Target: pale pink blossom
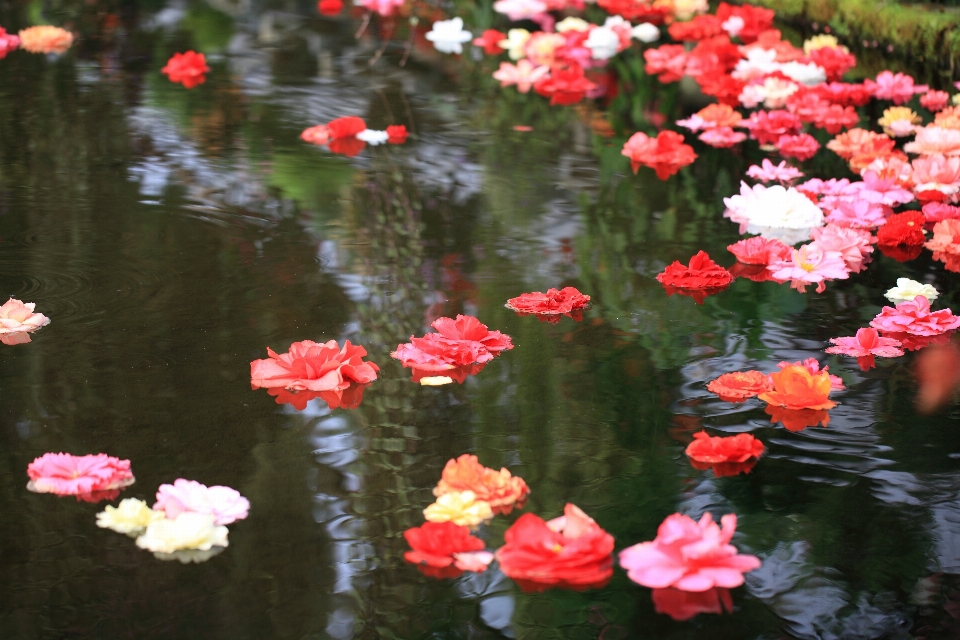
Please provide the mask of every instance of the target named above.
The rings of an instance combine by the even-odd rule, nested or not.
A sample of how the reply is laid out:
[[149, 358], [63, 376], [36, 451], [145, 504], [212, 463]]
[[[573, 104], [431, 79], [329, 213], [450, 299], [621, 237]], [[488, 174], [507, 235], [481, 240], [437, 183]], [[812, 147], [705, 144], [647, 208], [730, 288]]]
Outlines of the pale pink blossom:
[[956, 156], [948, 158], [941, 154], [934, 154], [920, 156], [911, 162], [914, 185], [914, 192], [919, 193], [926, 191], [938, 191], [947, 195], [952, 195], [960, 191], [960, 157]]
[[934, 223], [950, 219], [956, 219], [960, 218], [960, 207], [937, 202], [930, 202], [923, 205], [922, 210], [927, 223]]
[[31, 341], [28, 334], [48, 324], [51, 320], [40, 313], [35, 313], [35, 303], [25, 303], [11, 297], [7, 302], [0, 306], [0, 342], [9, 345], [27, 343]]
[[65, 453], [47, 453], [29, 464], [27, 470], [30, 481], [27, 486], [28, 490], [40, 493], [53, 493], [57, 495], [79, 495], [122, 488], [128, 486], [134, 482], [129, 460], [122, 460], [102, 453], [93, 455], [77, 456]]
[[517, 90], [521, 93], [528, 93], [535, 82], [547, 76], [549, 72], [549, 67], [545, 66], [536, 66], [527, 59], [521, 59], [515, 66], [507, 62], [501, 62], [499, 69], [493, 73], [494, 79], [499, 80], [503, 88], [512, 85], [517, 85]]
[[885, 333], [905, 333], [917, 336], [935, 336], [960, 327], [960, 317], [953, 315], [950, 309], [946, 309], [930, 312], [930, 302], [926, 297], [918, 295], [911, 301], [905, 301], [898, 304], [894, 307], [884, 306], [881, 312], [870, 322], [870, 326]]
[[371, 11], [375, 12], [384, 17], [388, 17], [393, 14], [394, 10], [404, 5], [405, 0], [361, 0], [360, 5]]
[[880, 337], [877, 329], [869, 328], [860, 328], [854, 337], [847, 337], [831, 338], [830, 342], [836, 346], [825, 349], [827, 353], [847, 355], [854, 357], [874, 356], [889, 357], [898, 357], [904, 355], [904, 351], [900, 348], [901, 343], [896, 339]]
[[734, 131], [730, 126], [724, 126], [720, 127], [713, 127], [700, 134], [699, 139], [709, 145], [716, 148], [729, 148], [745, 140], [747, 136], [743, 132]]
[[746, 175], [752, 178], [765, 182], [777, 181], [782, 183], [786, 183], [805, 175], [797, 168], [788, 165], [785, 161], [781, 161], [778, 165], [774, 165], [770, 160], [765, 158], [760, 165], [753, 165], [746, 170]]
[[881, 226], [885, 221], [890, 209], [882, 205], [869, 202], [865, 200], [859, 200], [854, 202], [840, 201], [836, 202], [834, 207], [826, 217], [826, 222], [839, 226], [857, 229], [871, 229]]
[[917, 154], [942, 154], [946, 156], [960, 156], [960, 129], [949, 129], [933, 126], [922, 127], [918, 128], [914, 141], [904, 144], [904, 151]]
[[851, 196], [856, 195], [857, 190], [851, 187], [850, 181], [846, 178], [840, 179], [830, 179], [826, 181], [816, 178], [807, 181], [797, 186], [797, 190], [814, 195], [835, 196]]
[[949, 102], [950, 96], [947, 92], [943, 91], [933, 90], [921, 95], [920, 99], [919, 99], [921, 106], [933, 112], [938, 112], [945, 108]]
[[840, 226], [829, 223], [823, 227], [812, 229], [811, 234], [814, 241], [826, 251], [835, 251], [841, 254], [847, 267], [851, 273], [858, 273], [865, 268], [864, 259], [874, 251], [872, 244], [878, 240], [866, 230]]
[[838, 252], [825, 250], [814, 241], [793, 250], [790, 259], [772, 263], [768, 267], [775, 279], [782, 280], [791, 280], [791, 286], [801, 292], [805, 292], [805, 287], [809, 284], [817, 284], [817, 293], [822, 293], [825, 289], [827, 280], [849, 278], [849, 272], [842, 255]]
[[910, 76], [899, 72], [895, 74], [887, 70], [878, 74], [875, 81], [868, 79], [863, 82], [865, 87], [875, 98], [893, 101], [897, 106], [910, 100], [914, 94], [926, 92], [930, 88], [926, 85], [914, 85], [914, 79]]
[[709, 513], [703, 515], [699, 523], [687, 516], [677, 513], [668, 517], [660, 526], [655, 540], [634, 545], [621, 551], [618, 559], [631, 580], [646, 587], [656, 588], [673, 587], [683, 591], [702, 592], [715, 587], [733, 588], [744, 584], [743, 573], [759, 568], [762, 564], [756, 556], [741, 554], [730, 543], [736, 528], [736, 514], [729, 514], [721, 517], [722, 529], [715, 523]]
[[517, 21], [534, 18], [547, 11], [547, 5], [540, 0], [499, 0], [493, 4], [494, 11], [505, 15], [512, 21]]
[[862, 182], [854, 182], [851, 186], [857, 189], [857, 199], [892, 207], [913, 201], [914, 197], [911, 192], [901, 187], [895, 178], [881, 178], [876, 171], [865, 170]]
[[176, 479], [173, 485], [161, 484], [157, 492], [154, 510], [164, 511], [168, 519], [174, 519], [183, 512], [189, 512], [214, 515], [216, 525], [224, 525], [247, 518], [250, 502], [235, 490], [224, 486], [214, 486], [208, 487], [198, 482], [182, 479]]
[[696, 113], [685, 119], [676, 121], [677, 125], [688, 129], [693, 132], [710, 129], [716, 126], [714, 122], [706, 120]]

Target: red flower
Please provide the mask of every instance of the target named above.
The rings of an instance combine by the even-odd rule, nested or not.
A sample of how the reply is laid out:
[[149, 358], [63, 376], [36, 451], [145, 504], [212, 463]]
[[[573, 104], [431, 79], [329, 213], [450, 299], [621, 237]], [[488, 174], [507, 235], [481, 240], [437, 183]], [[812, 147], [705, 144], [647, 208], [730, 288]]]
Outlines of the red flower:
[[901, 348], [911, 351], [917, 351], [930, 346], [940, 346], [948, 344], [953, 331], [949, 330], [944, 333], [931, 336], [917, 335], [905, 332], [884, 331], [882, 336], [894, 339], [901, 343]]
[[422, 572], [431, 577], [444, 578], [455, 577], [466, 569], [475, 570], [475, 565], [457, 557], [464, 555], [480, 555], [471, 553], [483, 550], [485, 546], [483, 541], [470, 535], [470, 528], [447, 521], [439, 523], [427, 522], [421, 526], [408, 529], [404, 532], [404, 537], [412, 550], [404, 553], [405, 561], [418, 565]]
[[689, 54], [686, 72], [689, 76], [698, 77], [705, 75], [711, 75], [724, 74], [732, 71], [740, 60], [742, 56], [738, 47], [732, 43], [726, 34], [722, 34], [700, 41]]
[[739, 6], [721, 2], [716, 10], [716, 16], [722, 23], [733, 17], [739, 17], [745, 23], [737, 35], [744, 44], [749, 44], [757, 39], [760, 33], [771, 28], [775, 14], [773, 10], [757, 7], [747, 4]]
[[498, 44], [506, 38], [506, 34], [493, 29], [486, 29], [480, 37], [473, 39], [473, 46], [482, 47], [486, 55], [496, 55], [502, 53], [504, 50]]
[[591, 588], [605, 584], [612, 577], [614, 539], [581, 510], [568, 502], [562, 516], [546, 522], [536, 515], [528, 513], [520, 517], [504, 534], [505, 544], [497, 550], [496, 557], [504, 574], [518, 582], [524, 590], [540, 591], [553, 587], [580, 589]]
[[788, 158], [792, 157], [802, 161], [808, 160], [815, 156], [820, 147], [819, 143], [811, 135], [804, 133], [796, 135], [783, 135], [779, 137], [776, 143], [778, 151], [781, 156]]
[[635, 22], [647, 22], [657, 25], [661, 24], [670, 13], [670, 9], [666, 6], [656, 7], [648, 0], [597, 0], [597, 5], [609, 13], [621, 16], [628, 20]]
[[636, 174], [641, 164], [655, 170], [658, 178], [663, 181], [680, 170], [679, 169], [692, 163], [698, 157], [691, 146], [684, 144], [684, 136], [672, 131], [660, 131], [656, 138], [650, 138], [645, 134], [641, 132], [634, 133], [624, 146], [621, 154], [631, 159], [631, 168]]
[[366, 142], [355, 137], [342, 137], [329, 140], [328, 148], [331, 152], [348, 157], [354, 157], [360, 153], [366, 146]]
[[701, 613], [714, 614], [722, 614], [725, 609], [728, 613], [733, 611], [733, 601], [728, 589], [719, 587], [715, 587], [705, 591], [697, 592], [686, 591], [671, 587], [652, 589], [651, 596], [657, 613], [665, 614], [677, 621], [683, 621], [688, 620]]
[[509, 299], [505, 305], [509, 309], [522, 314], [555, 315], [569, 314], [574, 311], [584, 309], [589, 304], [590, 296], [583, 295], [575, 287], [566, 287], [561, 290], [551, 288], [545, 293], [538, 292], [526, 293], [514, 298]]
[[455, 320], [443, 316], [431, 323], [438, 333], [430, 333], [421, 338], [411, 337], [411, 342], [398, 345], [391, 357], [400, 360], [404, 366], [425, 371], [444, 372], [439, 375], [445, 375], [447, 371], [459, 366], [489, 362], [502, 351], [514, 348], [510, 337], [498, 331], [491, 331], [474, 317], [458, 315]]
[[534, 85], [535, 91], [545, 97], [550, 97], [550, 105], [570, 105], [580, 102], [585, 96], [587, 92], [593, 89], [596, 85], [585, 77], [583, 68], [573, 64], [566, 67], [554, 67], [548, 76], [537, 81]]
[[698, 303], [702, 303], [703, 297], [719, 292], [733, 282], [733, 276], [728, 271], [711, 260], [706, 252], [701, 250], [690, 259], [689, 265], [683, 265], [676, 260], [655, 278], [667, 289], [668, 294], [672, 293], [671, 288], [699, 293], [699, 300], [697, 295], [692, 296]]
[[771, 423], [781, 422], [788, 431], [794, 432], [798, 432], [808, 427], [814, 427], [820, 425], [824, 427], [828, 426], [830, 419], [828, 411], [823, 409], [791, 409], [772, 405], [768, 405], [765, 410], [767, 414], [771, 416]]
[[866, 105], [872, 97], [868, 89], [862, 84], [852, 84], [836, 82], [818, 84], [813, 90], [816, 91], [823, 97], [831, 102], [844, 106], [852, 106], [857, 107]]
[[698, 76], [696, 79], [700, 87], [702, 92], [706, 95], [715, 97], [720, 103], [735, 107], [740, 106], [739, 97], [747, 83], [727, 74], [708, 74]]
[[854, 127], [859, 124], [860, 116], [852, 106], [843, 106], [835, 104], [824, 105], [814, 114], [813, 123], [815, 127], [824, 129], [832, 135], [836, 135], [844, 129], [848, 129]]
[[292, 391], [329, 392], [328, 397], [336, 397], [339, 402], [345, 390], [353, 383], [364, 384], [376, 380], [379, 367], [375, 364], [361, 359], [368, 354], [362, 346], [352, 344], [347, 340], [342, 348], [333, 340], [323, 343], [307, 340], [291, 344], [289, 353], [279, 354], [267, 347], [269, 358], [251, 362], [251, 388], [285, 389]]
[[685, 452], [695, 468], [702, 470], [712, 467], [716, 476], [720, 477], [736, 475], [740, 473], [749, 473], [756, 461], [764, 453], [764, 444], [750, 434], [744, 433], [728, 437], [711, 437], [704, 430], [694, 434], [694, 441], [689, 444]]
[[162, 73], [166, 74], [171, 82], [180, 83], [187, 89], [191, 89], [205, 82], [205, 74], [210, 71], [206, 63], [204, 54], [195, 52], [191, 50], [184, 53], [175, 53], [161, 70]]
[[763, 282], [772, 281], [781, 283], [783, 282], [773, 277], [773, 272], [767, 269], [766, 265], [754, 264], [745, 264], [740, 262], [736, 262], [729, 268], [730, 274], [736, 278], [745, 278], [755, 282]]
[[317, 7], [320, 14], [326, 16], [336, 16], [343, 10], [343, 0], [319, 0]]
[[645, 73], [649, 75], [658, 75], [661, 83], [678, 82], [685, 75], [687, 60], [687, 54], [684, 45], [673, 45], [667, 44], [654, 49], [646, 49], [643, 54], [646, 62]]
[[699, 41], [714, 36], [723, 35], [722, 21], [715, 16], [707, 14], [697, 16], [690, 21], [682, 22], [675, 22], [669, 26], [668, 31], [670, 35], [674, 40], [683, 41]]
[[727, 247], [730, 252], [734, 254], [739, 263], [754, 265], [768, 265], [774, 262], [789, 259], [793, 249], [777, 239], [768, 239], [757, 236], [739, 241]]
[[362, 118], [354, 116], [344, 116], [336, 119], [327, 124], [327, 128], [332, 139], [337, 139], [354, 137], [359, 133], [367, 129], [367, 125]]
[[799, 133], [803, 123], [798, 116], [786, 110], [762, 111], [753, 112], [749, 119], [743, 121], [743, 125], [750, 130], [752, 138], [756, 139], [761, 145], [768, 144], [776, 144], [782, 135], [793, 135]]
[[922, 253], [923, 245], [894, 245], [878, 244], [877, 247], [883, 254], [899, 262], [907, 262], [916, 259]]
[[845, 73], [856, 66], [856, 57], [843, 48], [837, 47], [823, 47], [812, 51], [807, 57], [809, 61], [821, 67], [825, 70], [828, 82], [835, 82], [840, 80]]
[[923, 229], [925, 218], [924, 213], [917, 211], [906, 211], [906, 212], [889, 216], [884, 224], [878, 228], [876, 234], [881, 250], [883, 250], [883, 245], [892, 246], [902, 245], [911, 246], [922, 246], [926, 240]]
[[405, 143], [409, 134], [405, 126], [406, 125], [391, 125], [386, 127], [386, 131], [388, 135], [388, 139], [387, 142], [391, 144], [401, 144]]
[[708, 383], [707, 389], [719, 396], [721, 400], [729, 402], [740, 402], [773, 389], [773, 383], [769, 376], [759, 371], [750, 371], [736, 372], [723, 374], [716, 379]]

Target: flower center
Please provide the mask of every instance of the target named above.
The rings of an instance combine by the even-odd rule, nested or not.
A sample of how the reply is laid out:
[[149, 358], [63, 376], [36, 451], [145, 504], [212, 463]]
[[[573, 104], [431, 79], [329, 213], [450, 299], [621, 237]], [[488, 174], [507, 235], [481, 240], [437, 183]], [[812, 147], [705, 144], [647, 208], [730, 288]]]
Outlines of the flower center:
[[551, 548], [552, 551], [559, 554], [562, 551], [563, 547], [559, 543], [555, 543]]

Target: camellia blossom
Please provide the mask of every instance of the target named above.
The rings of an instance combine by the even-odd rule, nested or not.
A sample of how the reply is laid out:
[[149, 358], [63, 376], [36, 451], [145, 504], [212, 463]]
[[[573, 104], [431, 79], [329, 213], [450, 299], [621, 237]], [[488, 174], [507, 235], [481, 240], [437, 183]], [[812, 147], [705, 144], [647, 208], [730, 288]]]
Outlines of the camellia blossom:
[[702, 303], [704, 297], [718, 292], [733, 282], [733, 276], [725, 269], [713, 261], [706, 252], [701, 250], [691, 258], [687, 266], [675, 261], [655, 277], [664, 287], [669, 295], [679, 293], [692, 296], [698, 304]]
[[564, 510], [564, 515], [546, 522], [534, 513], [523, 514], [504, 534], [505, 544], [497, 550], [495, 556], [503, 573], [518, 582], [524, 590], [542, 590], [552, 587], [583, 589], [603, 586], [612, 577], [614, 538], [575, 505], [567, 503]]
[[852, 273], [858, 273], [865, 268], [864, 260], [873, 252], [872, 242], [877, 241], [867, 230], [844, 227], [834, 224], [828, 224], [823, 227], [815, 228], [811, 232], [814, 241], [823, 251], [840, 253], [848, 270]]
[[747, 399], [769, 391], [773, 389], [773, 383], [769, 376], [758, 371], [751, 370], [739, 372], [726, 373], [711, 381], [707, 385], [707, 389], [719, 396], [721, 400], [729, 402], [742, 402]]
[[471, 41], [473, 37], [471, 33], [463, 29], [463, 20], [459, 16], [449, 20], [442, 20], [434, 22], [431, 29], [424, 37], [428, 40], [434, 43], [434, 47], [440, 52], [461, 54], [463, 51], [463, 43]]
[[102, 453], [93, 455], [77, 456], [64, 453], [47, 453], [28, 464], [27, 473], [30, 479], [26, 489], [38, 493], [53, 493], [60, 496], [69, 495], [81, 496], [85, 494], [114, 490], [129, 486], [136, 481], [130, 469], [130, 461], [116, 458]]
[[50, 323], [50, 319], [42, 314], [35, 312], [35, 303], [25, 303], [15, 298], [11, 298], [0, 306], [0, 340], [3, 344], [12, 345], [27, 343], [31, 342], [29, 334]]
[[671, 587], [684, 591], [703, 592], [715, 587], [732, 588], [742, 585], [744, 581], [743, 574], [761, 567], [761, 561], [753, 555], [740, 554], [730, 542], [736, 529], [736, 514], [727, 514], [721, 518], [722, 529], [714, 522], [710, 513], [704, 514], [698, 523], [686, 515], [676, 513], [666, 518], [660, 526], [655, 540], [634, 545], [620, 552], [619, 561], [631, 580], [641, 585], [655, 589]]
[[693, 163], [697, 156], [692, 147], [684, 143], [684, 136], [672, 131], [660, 131], [656, 138], [651, 138], [641, 132], [634, 133], [625, 144], [621, 154], [631, 159], [632, 172], [636, 173], [641, 165], [647, 166], [655, 170], [658, 178], [664, 180], [676, 173], [683, 167]]
[[510, 336], [497, 331], [491, 331], [475, 317], [458, 315], [456, 320], [444, 317], [435, 320], [432, 325], [438, 333], [429, 333], [421, 338], [410, 337], [411, 343], [400, 344], [391, 356], [407, 367], [440, 372], [461, 366], [489, 362], [503, 351], [514, 348]]
[[224, 526], [216, 525], [212, 515], [192, 512], [183, 512], [175, 518], [166, 518], [155, 520], [147, 526], [145, 531], [136, 541], [137, 546], [155, 553], [170, 554], [183, 550], [196, 550], [207, 551], [215, 547], [228, 547], [228, 529]]
[[930, 311], [930, 301], [922, 295], [918, 295], [912, 300], [901, 302], [894, 307], [884, 306], [881, 312], [870, 322], [870, 326], [881, 331], [885, 334], [893, 334], [904, 333], [916, 336], [936, 336], [957, 329], [960, 325], [960, 317], [954, 315], [950, 309], [944, 309], [933, 312]]
[[884, 294], [887, 299], [895, 305], [902, 302], [913, 301], [918, 295], [924, 297], [931, 303], [939, 297], [938, 291], [931, 284], [924, 284], [908, 278], [897, 278], [897, 286], [890, 289]]
[[172, 484], [161, 484], [156, 495], [156, 502], [152, 508], [157, 511], [163, 511], [167, 518], [174, 519], [184, 512], [188, 512], [212, 515], [216, 525], [225, 525], [248, 517], [250, 502], [234, 489], [223, 486], [214, 486], [208, 487], [198, 482], [179, 478]]
[[473, 491], [451, 491], [438, 496], [435, 502], [427, 507], [423, 512], [425, 519], [430, 522], [445, 522], [449, 521], [462, 526], [476, 527], [483, 522], [492, 518], [494, 514], [489, 503], [478, 499]]
[[111, 529], [116, 532], [129, 535], [135, 537], [141, 534], [151, 523], [166, 517], [163, 512], [150, 509], [144, 501], [133, 498], [128, 498], [121, 501], [117, 507], [107, 506], [103, 512], [98, 513], [96, 523], [98, 527]]
[[760, 395], [759, 399], [772, 405], [790, 409], [803, 409], [824, 410], [834, 408], [837, 404], [830, 400], [831, 382], [829, 374], [825, 371], [821, 371], [814, 375], [804, 365], [790, 364], [769, 375], [775, 388]]
[[718, 587], [700, 592], [691, 592], [673, 588], [661, 588], [651, 590], [651, 596], [656, 612], [668, 615], [675, 621], [683, 621], [688, 620], [700, 614], [721, 614], [725, 609], [728, 613], [733, 611], [733, 601], [728, 589]]
[[786, 183], [804, 176], [804, 173], [794, 167], [787, 165], [786, 161], [781, 161], [778, 165], [774, 165], [770, 160], [765, 158], [760, 165], [751, 165], [747, 170], [746, 175], [757, 180], [765, 182], [776, 182]]
[[182, 84], [187, 89], [191, 89], [205, 82], [206, 75], [210, 70], [206, 62], [204, 54], [195, 52], [191, 50], [183, 53], [175, 53], [161, 70], [162, 73], [166, 74], [171, 82]]
[[827, 353], [847, 355], [857, 358], [862, 370], [866, 370], [874, 366], [874, 356], [887, 357], [898, 357], [903, 355], [904, 351], [900, 348], [901, 344], [898, 340], [880, 336], [876, 329], [870, 328], [860, 328], [854, 337], [847, 337], [831, 338], [830, 342], [836, 346], [825, 349]]
[[377, 379], [379, 368], [375, 363], [362, 361], [367, 352], [362, 346], [352, 344], [347, 340], [342, 348], [333, 340], [323, 343], [306, 340], [291, 344], [288, 353], [278, 354], [268, 347], [269, 358], [251, 361], [251, 388], [256, 389], [261, 388], [328, 393], [330, 398], [322, 396], [326, 400], [335, 402], [341, 398], [344, 391], [354, 384], [367, 384]]
[[501, 62], [499, 69], [493, 73], [493, 78], [500, 81], [501, 87], [515, 85], [520, 93], [528, 93], [535, 83], [548, 75], [550, 70], [547, 66], [536, 66], [527, 59], [520, 59], [516, 65], [505, 62]]
[[444, 467], [440, 481], [433, 492], [438, 497], [447, 493], [465, 491], [472, 491], [478, 501], [488, 502], [496, 513], [509, 513], [513, 505], [524, 502], [530, 491], [523, 479], [512, 475], [505, 467], [498, 471], [482, 466], [475, 455], [464, 454], [456, 459], [449, 460]]
[[690, 458], [694, 467], [701, 470], [712, 468], [717, 477], [731, 476], [750, 471], [758, 458], [763, 454], [765, 448], [763, 443], [748, 433], [744, 433], [726, 437], [711, 437], [704, 430], [693, 435], [694, 439], [685, 450], [686, 455]]
[[6, 29], [0, 26], [0, 59], [4, 59], [10, 52], [16, 50], [20, 45], [20, 38], [16, 35], [7, 33]]
[[439, 578], [449, 578], [456, 577], [465, 570], [482, 572], [493, 558], [493, 553], [482, 552], [485, 546], [483, 541], [471, 535], [469, 528], [448, 522], [428, 522], [420, 526], [407, 529], [404, 533], [404, 537], [412, 550], [404, 553], [404, 560], [417, 565], [419, 569], [428, 576]]
[[803, 293], [807, 284], [817, 284], [817, 293], [821, 293], [826, 289], [826, 280], [837, 279], [847, 279], [849, 275], [849, 270], [842, 254], [836, 251], [827, 251], [816, 242], [812, 242], [793, 250], [790, 259], [771, 263], [768, 267], [775, 279], [786, 281], [790, 279], [792, 287]]
[[62, 54], [69, 49], [73, 42], [73, 34], [66, 30], [58, 27], [47, 25], [38, 25], [19, 31], [20, 47], [31, 53], [51, 54], [49, 53]]
[[561, 291], [551, 287], [546, 293], [536, 292], [526, 293], [514, 298], [509, 299], [505, 305], [509, 309], [522, 314], [555, 315], [571, 314], [573, 312], [582, 310], [589, 305], [590, 297], [581, 293], [574, 287], [564, 287]]

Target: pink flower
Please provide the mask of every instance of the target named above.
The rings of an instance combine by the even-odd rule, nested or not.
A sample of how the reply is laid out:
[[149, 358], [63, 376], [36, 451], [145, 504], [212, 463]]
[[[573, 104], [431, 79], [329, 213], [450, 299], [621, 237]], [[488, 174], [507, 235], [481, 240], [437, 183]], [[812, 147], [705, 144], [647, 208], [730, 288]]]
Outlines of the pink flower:
[[7, 302], [0, 306], [0, 342], [9, 345], [27, 343], [31, 341], [28, 334], [50, 323], [50, 319], [42, 314], [34, 312], [35, 303], [25, 303], [11, 297]]
[[960, 155], [960, 130], [943, 128], [934, 126], [918, 128], [914, 141], [904, 144], [904, 151], [917, 154], [942, 154], [946, 156], [955, 156]]
[[860, 365], [863, 370], [871, 369], [874, 364], [874, 356], [887, 357], [898, 357], [904, 355], [900, 341], [885, 337], [880, 337], [876, 329], [870, 328], [862, 328], [857, 330], [856, 337], [847, 337], [831, 338], [830, 342], [837, 346], [826, 348], [827, 353], [857, 357]]
[[727, 247], [730, 252], [734, 254], [738, 262], [746, 264], [768, 265], [772, 262], [790, 259], [792, 248], [777, 239], [769, 239], [757, 236], [739, 241]]
[[835, 224], [828, 224], [823, 227], [815, 228], [811, 230], [812, 239], [825, 251], [835, 251], [841, 254], [847, 267], [851, 273], [859, 273], [864, 267], [863, 259], [873, 252], [872, 243], [876, 242], [876, 237], [871, 236], [870, 232], [866, 230], [840, 226]]
[[796, 158], [801, 161], [807, 160], [815, 156], [820, 147], [819, 143], [809, 134], [801, 133], [797, 135], [782, 135], [777, 139], [776, 144], [778, 151], [782, 156]]
[[922, 106], [932, 112], [936, 112], [940, 111], [946, 107], [950, 99], [950, 95], [943, 91], [933, 90], [925, 93], [919, 99], [921, 106]]
[[646, 62], [645, 71], [647, 75], [659, 75], [660, 83], [667, 83], [679, 81], [684, 76], [687, 64], [688, 56], [683, 45], [671, 45], [667, 44], [655, 49], [646, 49], [643, 54]]
[[507, 62], [501, 62], [499, 69], [493, 73], [493, 78], [500, 81], [502, 87], [506, 87], [512, 85], [517, 85], [517, 90], [521, 93], [528, 93], [535, 82], [547, 76], [549, 72], [549, 68], [545, 66], [534, 66], [528, 59], [521, 59], [515, 66]]
[[716, 148], [728, 148], [745, 140], [747, 136], [741, 132], [734, 131], [731, 127], [724, 126], [722, 127], [716, 127], [709, 129], [700, 135], [699, 139], [709, 145]]
[[843, 257], [839, 252], [825, 250], [814, 241], [792, 251], [791, 259], [775, 262], [767, 266], [776, 280], [791, 280], [791, 286], [801, 292], [805, 292], [806, 285], [817, 283], [817, 293], [822, 293], [825, 289], [826, 280], [837, 279], [847, 279], [850, 275]]
[[36, 459], [28, 465], [27, 471], [30, 481], [27, 486], [28, 490], [39, 493], [53, 493], [57, 495], [80, 495], [118, 489], [134, 483], [134, 477], [130, 470], [130, 461], [116, 458], [102, 453], [94, 455], [76, 456], [64, 453], [48, 453]]
[[330, 140], [330, 133], [328, 127], [322, 124], [307, 128], [303, 131], [300, 136], [302, 140], [311, 144], [318, 145], [326, 145]]
[[787, 183], [797, 178], [804, 176], [803, 172], [794, 167], [787, 165], [786, 161], [781, 161], [778, 165], [774, 165], [770, 160], [765, 158], [760, 166], [754, 164], [747, 170], [746, 175], [752, 178], [765, 182], [777, 181], [783, 183]]
[[403, 6], [405, 0], [362, 0], [359, 4], [369, 10], [377, 13], [384, 17], [389, 17], [394, 11], [396, 9]]
[[915, 85], [912, 77], [899, 72], [895, 74], [887, 70], [878, 74], [875, 81], [868, 79], [864, 81], [864, 85], [873, 96], [879, 99], [890, 100], [899, 105], [909, 101], [915, 93], [924, 93], [930, 88], [926, 85]]
[[545, 3], [540, 0], [499, 0], [493, 4], [494, 11], [505, 15], [512, 21], [516, 21], [534, 18], [539, 16], [547, 11], [547, 7]]
[[676, 125], [686, 128], [693, 132], [710, 129], [716, 126], [713, 122], [704, 119], [699, 114], [695, 113], [688, 118], [676, 121]]
[[365, 384], [376, 380], [379, 369], [376, 364], [361, 360], [368, 352], [361, 346], [351, 344], [347, 339], [342, 349], [334, 339], [323, 344], [306, 340], [292, 343], [288, 353], [278, 354], [268, 347], [267, 351], [269, 358], [251, 361], [251, 388], [282, 388], [294, 391], [342, 391], [353, 383]]
[[953, 206], [937, 202], [930, 202], [922, 206], [922, 211], [928, 224], [950, 219], [960, 219], [960, 207]]
[[153, 509], [165, 511], [167, 519], [176, 519], [182, 512], [189, 512], [212, 515], [215, 517], [215, 525], [225, 525], [247, 518], [250, 505], [249, 501], [232, 488], [221, 486], [208, 487], [198, 482], [182, 479], [174, 480], [174, 485], [162, 484], [158, 489]]
[[759, 568], [762, 562], [754, 556], [738, 553], [736, 548], [729, 543], [736, 529], [736, 514], [729, 514], [721, 517], [722, 529], [714, 523], [710, 514], [704, 514], [699, 523], [687, 516], [676, 513], [667, 518], [660, 526], [655, 540], [634, 545], [623, 550], [619, 557], [621, 566], [626, 569], [631, 580], [646, 587], [657, 588], [673, 587], [683, 591], [702, 592], [715, 587], [733, 588], [744, 584], [743, 573]]
[[865, 200], [859, 200], [854, 202], [840, 201], [835, 203], [836, 207], [825, 218], [826, 222], [839, 226], [860, 229], [871, 229], [883, 225], [889, 212], [889, 208], [879, 204], [871, 203]]
[[403, 366], [426, 371], [444, 371], [467, 365], [485, 363], [490, 361], [504, 350], [513, 349], [511, 337], [498, 331], [491, 331], [475, 317], [458, 315], [456, 320], [442, 316], [431, 324], [438, 333], [429, 333], [420, 338], [411, 337], [411, 342], [398, 345], [397, 349], [391, 353], [391, 357], [400, 360]]
[[938, 191], [947, 195], [952, 195], [960, 191], [960, 157], [955, 156], [948, 158], [941, 153], [919, 156], [912, 161], [912, 180], [915, 185], [914, 190], [917, 194], [926, 191]]
[[0, 59], [4, 59], [10, 52], [17, 49], [20, 45], [20, 38], [14, 34], [8, 34], [4, 28], [0, 26]]
[[799, 117], [788, 111], [780, 110], [772, 111], [757, 111], [752, 113], [749, 119], [743, 121], [742, 125], [751, 131], [751, 136], [762, 145], [777, 143], [781, 136], [799, 133], [802, 126], [802, 122]]
[[953, 315], [949, 309], [945, 309], [934, 312], [930, 312], [930, 302], [926, 297], [917, 295], [913, 301], [905, 301], [897, 304], [895, 308], [884, 306], [881, 312], [870, 322], [870, 326], [885, 333], [904, 333], [919, 336], [934, 336], [942, 334], [960, 327], [960, 317]]
[[901, 187], [895, 178], [881, 178], [876, 171], [866, 170], [863, 174], [863, 181], [850, 185], [858, 190], [857, 199], [892, 207], [901, 204], [905, 204], [914, 200], [913, 193]]

